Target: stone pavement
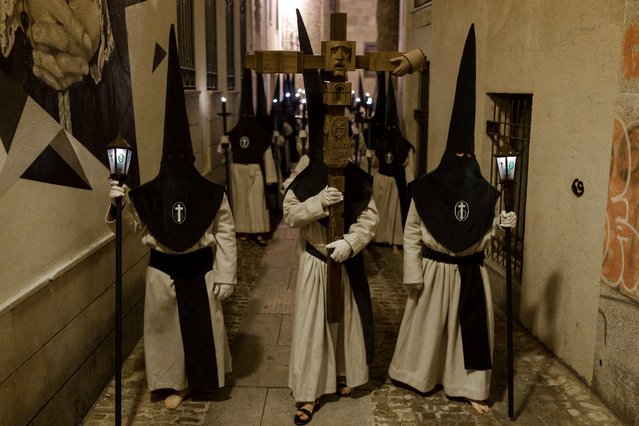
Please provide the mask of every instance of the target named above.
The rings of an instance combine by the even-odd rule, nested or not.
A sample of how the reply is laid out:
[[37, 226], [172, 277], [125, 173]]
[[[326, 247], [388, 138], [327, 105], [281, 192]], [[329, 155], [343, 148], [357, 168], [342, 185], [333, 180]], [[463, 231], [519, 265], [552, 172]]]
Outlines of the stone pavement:
[[[219, 391], [212, 401], [194, 401], [187, 399], [175, 412], [163, 408], [161, 395], [151, 395], [146, 388], [142, 340], [123, 365], [123, 425], [292, 425], [295, 405], [287, 386], [295, 286], [299, 252], [297, 231], [281, 223], [265, 249], [249, 241], [238, 241], [238, 284], [233, 295], [224, 302], [225, 317], [233, 359], [234, 372], [227, 377], [227, 386]], [[375, 364], [370, 367], [370, 383], [352, 392], [354, 397], [341, 399], [333, 395], [323, 397], [311, 425], [344, 425], [409, 426], [437, 424], [508, 424], [506, 386], [505, 318], [502, 312], [496, 311], [494, 372], [491, 392], [492, 414], [478, 417], [466, 402], [447, 399], [440, 389], [425, 395], [390, 382], [387, 372], [405, 305], [406, 293], [401, 284], [401, 255], [393, 255], [388, 247], [370, 246], [366, 254], [367, 268], [373, 301], [377, 350]], [[586, 386], [524, 330], [515, 326], [515, 423], [525, 425], [622, 424]], [[90, 426], [112, 425], [114, 420], [113, 380], [105, 389], [85, 418], [83, 424]]]

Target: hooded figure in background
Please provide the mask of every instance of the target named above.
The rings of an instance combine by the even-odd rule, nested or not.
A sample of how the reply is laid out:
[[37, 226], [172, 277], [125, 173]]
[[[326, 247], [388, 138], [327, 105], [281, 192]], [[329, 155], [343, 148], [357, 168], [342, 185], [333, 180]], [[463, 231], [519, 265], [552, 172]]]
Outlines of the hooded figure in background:
[[[236, 247], [233, 218], [223, 187], [207, 180], [195, 168], [174, 30], [171, 25], [169, 48], [162, 159], [158, 175], [152, 180], [126, 193], [126, 188], [113, 180], [110, 195], [112, 199], [124, 197], [124, 218], [132, 223], [134, 230], [142, 233], [142, 243], [151, 249], [149, 264], [147, 271], [144, 316], [144, 345], [147, 382], [150, 390], [170, 389], [174, 392], [165, 399], [166, 408], [174, 409], [180, 404], [189, 389], [195, 395], [201, 397], [224, 385], [225, 374], [231, 371], [231, 361], [222, 309], [220, 302], [231, 294], [236, 283]], [[111, 209], [107, 214], [107, 222], [114, 222]]]
[[478, 414], [491, 412], [485, 401], [489, 395], [492, 360], [493, 336], [493, 308], [488, 275], [483, 263], [485, 247], [499, 227], [513, 227], [517, 221], [514, 213], [502, 213], [495, 218], [495, 205], [500, 194], [482, 175], [474, 153], [475, 93], [475, 26], [471, 26], [465, 45], [459, 71], [446, 149], [437, 169], [415, 180], [409, 187], [412, 198], [404, 231], [404, 284], [409, 287], [409, 295], [389, 373], [391, 378], [407, 384], [421, 392], [426, 392], [441, 384], [447, 396], [467, 398]]
[[392, 81], [392, 77], [389, 77], [385, 130], [375, 143], [374, 150], [378, 166], [373, 183], [373, 195], [379, 210], [380, 226], [375, 237], [375, 242], [392, 244], [394, 253], [399, 253], [398, 247], [403, 241], [403, 228], [408, 212], [409, 205], [407, 184], [414, 180], [414, 148], [410, 142], [404, 138], [400, 130]]
[[[256, 111], [255, 118], [265, 132], [271, 136], [271, 145], [278, 138], [273, 138], [274, 128], [274, 124], [268, 114], [266, 96], [262, 73], [256, 73]], [[275, 157], [276, 150], [272, 145], [271, 149], [276, 170], [277, 180], [277, 185], [266, 185], [266, 192], [267, 209], [272, 212], [281, 210], [281, 206], [282, 202], [281, 195], [278, 190], [283, 179], [281, 173], [277, 167], [277, 161]]]
[[254, 114], [252, 99], [252, 73], [251, 69], [245, 69], [242, 80], [242, 87], [240, 115], [237, 125], [229, 132], [229, 139], [231, 144], [233, 159], [231, 166], [231, 186], [236, 230], [237, 234], [251, 234], [259, 245], [266, 245], [264, 234], [270, 233], [270, 218], [266, 203], [266, 190], [265, 185], [277, 183], [278, 179], [271, 149], [271, 136], [262, 129]]
[[386, 74], [382, 71], [377, 71], [377, 96], [374, 109], [374, 113], [372, 119], [371, 140], [371, 149], [374, 150], [377, 142], [381, 137], [385, 130], [386, 126], [386, 105], [387, 101], [386, 94]]
[[[322, 395], [338, 392], [342, 396], [350, 395], [351, 389], [368, 382], [368, 366], [373, 356], [373, 325], [370, 295], [361, 252], [372, 239], [377, 227], [377, 212], [372, 196], [370, 175], [350, 163], [345, 170], [345, 194], [327, 185], [328, 169], [323, 162], [324, 122], [324, 109], [321, 79], [317, 70], [304, 70], [304, 82], [307, 99], [309, 136], [309, 164], [294, 180], [287, 189], [283, 205], [285, 222], [292, 227], [300, 228], [301, 251], [296, 289], [294, 323], [289, 374], [289, 385], [293, 396], [301, 405], [295, 416], [295, 424], [305, 424], [310, 421]], [[331, 258], [345, 266], [342, 275], [343, 303], [343, 320], [338, 324], [328, 324], [326, 316], [325, 295], [327, 280], [327, 249], [332, 249]], [[327, 244], [328, 205], [344, 202], [344, 238]], [[298, 25], [301, 50], [306, 54], [313, 54], [310, 41], [298, 10]]]

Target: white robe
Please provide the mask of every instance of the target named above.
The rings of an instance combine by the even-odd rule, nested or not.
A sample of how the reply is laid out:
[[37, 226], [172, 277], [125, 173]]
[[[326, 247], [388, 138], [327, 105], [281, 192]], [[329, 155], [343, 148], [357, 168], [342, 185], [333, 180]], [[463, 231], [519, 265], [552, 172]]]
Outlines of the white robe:
[[[403, 241], [403, 227], [399, 197], [397, 185], [395, 178], [390, 176], [384, 175], [378, 171], [374, 174], [373, 185], [373, 195], [379, 210], [380, 225], [376, 234], [374, 241], [378, 243], [387, 243], [395, 245], [402, 245]], [[405, 175], [407, 184], [414, 180], [414, 154], [410, 149], [407, 161], [404, 167]]]
[[[421, 392], [429, 391], [439, 384], [443, 385], [445, 393], [450, 396], [484, 400], [488, 398], [492, 370], [465, 370], [462, 342], [458, 313], [460, 290], [460, 276], [457, 265], [438, 262], [422, 257], [421, 250], [424, 245], [448, 255], [465, 256], [484, 250], [496, 228], [496, 221], [483, 238], [465, 251], [455, 254], [436, 241], [426, 228], [418, 214], [414, 202], [411, 203], [404, 232], [404, 284], [423, 284], [421, 290], [410, 290], [393, 358], [388, 373], [393, 379], [407, 384]], [[480, 266], [485, 295], [489, 343], [491, 355], [493, 350], [494, 324], [492, 300], [487, 270]]]
[[235, 229], [237, 233], [257, 234], [270, 232], [270, 224], [269, 213], [266, 204], [264, 185], [278, 182], [277, 174], [270, 146], [265, 152], [263, 158], [265, 171], [263, 176], [259, 164], [245, 164], [231, 163], [231, 189], [233, 214], [235, 221]]
[[[146, 274], [146, 283], [144, 317], [144, 345], [147, 385], [150, 391], [167, 388], [177, 390], [185, 389], [188, 385], [185, 368], [184, 355], [175, 289], [171, 277], [158, 269], [148, 266]], [[205, 276], [215, 348], [219, 386], [225, 386], [225, 374], [232, 371], [231, 356], [224, 321], [222, 307], [218, 299], [213, 293], [214, 283], [237, 284], [236, 267], [237, 252], [233, 217], [225, 194], [220, 207], [214, 220], [202, 237], [195, 245], [180, 254], [188, 253], [209, 246], [214, 250], [214, 267]], [[176, 254], [176, 252], [164, 246], [153, 237], [141, 222], [131, 202], [128, 199], [123, 212], [123, 218], [132, 224], [134, 231], [143, 233], [142, 242], [145, 246], [163, 253]], [[112, 223], [113, 219], [107, 216], [107, 222]]]
[[[294, 323], [289, 374], [289, 386], [296, 401], [313, 401], [323, 395], [336, 392], [336, 376], [345, 376], [347, 385], [352, 388], [368, 382], [368, 370], [364, 338], [360, 316], [349, 282], [346, 271], [342, 267], [343, 301], [344, 309], [342, 323], [329, 325], [325, 318], [326, 263], [306, 252], [305, 247], [307, 241], [325, 255], [326, 228], [316, 221], [329, 215], [327, 209], [322, 208], [318, 194], [301, 203], [292, 191], [288, 191], [284, 200], [284, 220], [289, 226], [300, 228], [301, 253], [296, 287]], [[354, 255], [363, 250], [373, 237], [378, 223], [376, 207], [372, 197], [367, 207], [350, 227], [344, 238], [352, 247]]]

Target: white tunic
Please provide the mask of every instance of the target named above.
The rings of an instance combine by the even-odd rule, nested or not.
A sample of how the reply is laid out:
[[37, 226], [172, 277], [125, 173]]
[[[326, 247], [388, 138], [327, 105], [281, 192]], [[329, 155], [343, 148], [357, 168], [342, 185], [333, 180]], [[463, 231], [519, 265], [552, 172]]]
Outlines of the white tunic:
[[[373, 183], [373, 195], [379, 210], [380, 225], [376, 234], [374, 241], [378, 243], [387, 243], [395, 245], [402, 245], [403, 241], [403, 227], [398, 189], [396, 181], [394, 177], [381, 174], [377, 171], [374, 176]], [[410, 149], [407, 161], [404, 168], [407, 184], [414, 180], [413, 164], [414, 160], [414, 154]]]
[[[342, 276], [344, 308], [342, 323], [328, 325], [325, 315], [326, 263], [306, 252], [305, 247], [307, 241], [324, 254], [326, 254], [326, 228], [316, 221], [329, 215], [327, 209], [322, 208], [319, 195], [311, 197], [301, 203], [292, 191], [288, 191], [284, 200], [284, 220], [290, 227], [300, 227], [301, 252], [296, 289], [294, 323], [289, 374], [289, 385], [296, 401], [313, 401], [322, 395], [336, 392], [336, 376], [345, 376], [347, 385], [353, 388], [368, 382], [368, 370], [363, 332], [359, 312], [349, 282], [346, 271], [342, 267]], [[378, 222], [376, 206], [372, 198], [367, 207], [350, 227], [344, 238], [352, 247], [354, 255], [360, 252], [373, 238]]]
[[[489, 395], [491, 371], [465, 370], [458, 310], [460, 291], [460, 276], [457, 265], [438, 262], [421, 256], [422, 245], [451, 256], [465, 256], [484, 250], [495, 230], [497, 221], [481, 240], [465, 251], [455, 254], [436, 241], [426, 228], [418, 215], [414, 202], [411, 203], [404, 232], [404, 284], [424, 284], [420, 290], [410, 290], [393, 358], [389, 370], [390, 377], [413, 387], [421, 392], [429, 391], [441, 383], [447, 395], [485, 401]], [[486, 268], [480, 266], [485, 295], [489, 343], [492, 358], [494, 329], [492, 298]]]
[[273, 158], [270, 146], [265, 152], [263, 157], [265, 172], [263, 177], [259, 164], [245, 164], [231, 163], [231, 189], [233, 214], [235, 219], [235, 229], [237, 233], [244, 233], [253, 234], [270, 232], [270, 223], [269, 214], [266, 204], [264, 185], [268, 184], [277, 183], [278, 180]]
[[[188, 385], [184, 360], [184, 355], [176, 295], [172, 278], [164, 272], [149, 266], [146, 273], [146, 285], [144, 315], [144, 341], [145, 363], [148, 389], [152, 391], [167, 388], [177, 390], [185, 389]], [[237, 253], [233, 219], [227, 199], [225, 194], [220, 207], [212, 224], [208, 227], [200, 240], [193, 246], [180, 254], [188, 253], [209, 246], [214, 250], [214, 267], [205, 275], [215, 347], [219, 385], [224, 386], [226, 373], [232, 371], [231, 356], [220, 302], [213, 293], [214, 283], [237, 284], [236, 265]], [[176, 254], [176, 252], [164, 246], [153, 237], [141, 222], [131, 202], [128, 199], [123, 212], [123, 218], [132, 223], [134, 231], [143, 233], [142, 242], [145, 246], [163, 253]], [[113, 219], [107, 217], [107, 222], [113, 223]]]

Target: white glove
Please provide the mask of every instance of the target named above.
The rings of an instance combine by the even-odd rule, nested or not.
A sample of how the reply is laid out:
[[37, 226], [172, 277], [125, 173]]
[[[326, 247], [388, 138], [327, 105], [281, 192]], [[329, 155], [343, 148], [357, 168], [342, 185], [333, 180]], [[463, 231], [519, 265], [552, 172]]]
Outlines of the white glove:
[[232, 294], [234, 290], [234, 286], [233, 285], [227, 284], [215, 283], [213, 292], [216, 297], [217, 297], [219, 301], [221, 301], [227, 298]]
[[330, 256], [334, 261], [341, 263], [348, 259], [352, 253], [352, 249], [349, 243], [345, 239], [341, 239], [326, 245], [326, 249], [334, 249]]
[[122, 185], [116, 180], [110, 178], [109, 181], [111, 188], [109, 194], [110, 199], [112, 204], [115, 205], [117, 198], [122, 198], [122, 203], [124, 203], [124, 199], [126, 192], [129, 188], [125, 186], [127, 185]]
[[319, 193], [322, 207], [324, 208], [331, 205], [336, 204], [343, 201], [343, 195], [337, 188], [327, 186]]
[[224, 148], [226, 147], [230, 152], [230, 142], [228, 136], [229, 135], [222, 135], [220, 139], [220, 143], [218, 144], [217, 151], [216, 151], [219, 156], [223, 156], [224, 154]]
[[504, 209], [500, 214], [499, 219], [499, 225], [503, 228], [513, 228], [516, 226], [517, 220], [517, 216], [515, 212], [514, 211], [508, 212], [507, 213]]

